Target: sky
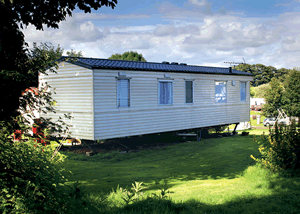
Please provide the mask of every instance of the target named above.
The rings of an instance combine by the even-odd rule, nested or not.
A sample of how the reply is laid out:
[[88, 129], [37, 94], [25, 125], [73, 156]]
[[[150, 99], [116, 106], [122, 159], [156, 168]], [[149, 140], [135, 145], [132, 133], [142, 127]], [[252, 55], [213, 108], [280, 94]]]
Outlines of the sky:
[[107, 58], [114, 54], [135, 51], [143, 55], [148, 62], [160, 62], [164, 61], [206, 66], [227, 67], [231, 65], [223, 62], [233, 62], [253, 64], [262, 64], [278, 68], [292, 68], [300, 66], [300, 0], [288, 0], [284, 1], [274, 0], [229, 0], [225, 1], [217, 0], [171, 0], [167, 1], [155, 0], [119, 0], [115, 8], [107, 7], [102, 7], [89, 13], [85, 13], [77, 7], [70, 18], [67, 14], [66, 20], [59, 23], [59, 29], [48, 28], [44, 24], [44, 30], [38, 30], [30, 24], [24, 31], [25, 39], [30, 49], [36, 41], [38, 45], [42, 42], [51, 42], [55, 49], [59, 44], [64, 50], [63, 56], [72, 49], [77, 52], [82, 51], [84, 57]]

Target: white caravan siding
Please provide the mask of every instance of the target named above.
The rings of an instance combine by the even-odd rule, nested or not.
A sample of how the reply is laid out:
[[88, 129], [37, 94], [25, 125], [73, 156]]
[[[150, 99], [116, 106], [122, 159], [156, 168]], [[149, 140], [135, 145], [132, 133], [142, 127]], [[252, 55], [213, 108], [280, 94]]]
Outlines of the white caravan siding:
[[[93, 109], [93, 74], [92, 70], [88, 69], [65, 62], [59, 63], [59, 69], [57, 70], [57, 74], [50, 72], [47, 73], [50, 75], [40, 75], [40, 81], [45, 80], [51, 87], [56, 89], [56, 94], [52, 95], [53, 99], [57, 101], [57, 109], [58, 109], [56, 114], [50, 113], [46, 115], [40, 115], [49, 118], [53, 118], [56, 122], [60, 115], [64, 119], [63, 114], [68, 113], [73, 113], [72, 125], [73, 126], [70, 131], [72, 132], [71, 136], [75, 138], [94, 140], [94, 129], [93, 122], [94, 124]], [[68, 124], [72, 121], [68, 120], [66, 121]]]
[[[94, 103], [95, 125], [95, 139], [104, 139], [128, 136], [195, 128], [249, 121], [250, 115], [249, 109], [250, 99], [249, 95], [250, 83], [254, 78], [250, 76], [219, 75], [199, 74], [178, 73], [172, 72], [168, 73], [173, 80], [173, 105], [158, 105], [158, 78], [164, 78], [165, 72], [131, 71], [125, 70], [110, 70], [94, 69]], [[119, 72], [125, 72], [127, 77], [131, 77], [130, 82], [130, 108], [117, 108], [117, 83], [116, 78]], [[215, 103], [215, 80], [219, 81], [223, 80], [227, 80], [227, 103]], [[185, 79], [194, 79], [194, 104], [185, 104]], [[247, 81], [246, 102], [240, 102], [240, 81]], [[232, 86], [232, 80], [235, 80], [235, 86]]]

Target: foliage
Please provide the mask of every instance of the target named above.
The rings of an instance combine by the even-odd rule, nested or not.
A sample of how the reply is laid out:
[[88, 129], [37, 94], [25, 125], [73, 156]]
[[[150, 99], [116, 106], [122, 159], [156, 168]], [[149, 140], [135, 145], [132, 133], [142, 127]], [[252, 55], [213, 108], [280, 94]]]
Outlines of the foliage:
[[30, 24], [34, 25], [37, 30], [43, 30], [43, 24], [47, 24], [47, 27], [58, 28], [58, 23], [63, 20], [65, 20], [67, 13], [70, 17], [76, 5], [86, 13], [91, 11], [91, 9], [97, 9], [104, 5], [114, 8], [117, 2], [117, 0], [108, 1], [110, 0], [85, 1], [57, 1], [53, 2], [47, 1], [21, 1], [1, 0], [0, 3], [0, 42], [0, 58], [2, 62], [0, 72], [0, 90], [3, 91], [10, 92], [1, 94], [1, 101], [6, 104], [0, 106], [0, 121], [5, 121], [14, 124], [11, 126], [15, 129], [19, 128], [17, 123], [14, 123], [14, 118], [21, 114], [18, 112], [19, 106], [19, 98], [24, 90], [36, 85], [38, 73], [41, 72], [43, 73], [45, 68], [53, 66], [52, 62], [47, 54], [41, 54], [43, 58], [32, 57], [37, 60], [34, 60], [27, 54], [28, 50], [25, 46], [28, 46], [24, 39], [24, 35], [21, 31], [20, 26], [23, 30], [23, 24], [26, 26]]
[[256, 97], [255, 91], [254, 87], [250, 86], [250, 95], [252, 98]]
[[83, 55], [81, 51], [80, 50], [77, 54], [75, 50], [74, 52], [71, 48], [71, 52], [67, 51], [67, 55], [70, 57], [83, 57]]
[[235, 67], [236, 71], [237, 70], [248, 72], [254, 74], [254, 81], [251, 81], [251, 86], [255, 86], [254, 87], [264, 84], [269, 83], [273, 77], [278, 78], [283, 81], [282, 76], [286, 75], [289, 70], [287, 69], [281, 69], [277, 70], [275, 67], [262, 65], [263, 64], [252, 64], [254, 65], [246, 64], [241, 64]]
[[276, 116], [279, 114], [277, 109], [284, 108], [285, 104], [284, 97], [284, 89], [283, 87], [276, 78], [273, 78], [271, 82], [268, 84], [270, 84], [270, 88], [267, 88], [265, 94], [264, 98], [266, 103], [264, 104], [262, 108], [263, 114], [265, 116]]
[[[38, 78], [39, 72], [37, 71], [44, 71], [50, 66], [52, 65], [48, 64], [53, 62], [61, 57], [64, 50], [59, 46], [55, 49], [52, 45], [52, 43], [48, 42], [43, 43], [41, 42], [39, 46], [35, 47], [30, 50], [27, 50], [27, 54], [28, 58], [31, 62], [31, 69], [32, 71], [34, 66], [35, 67], [34, 71], [35, 70], [34, 74], [35, 76], [31, 83], [30, 87], [38, 87]], [[49, 63], [44, 63], [47, 62]]]
[[254, 135], [254, 141], [259, 144], [259, 151], [261, 154], [262, 158], [255, 158], [252, 154], [251, 157], [252, 159], [261, 164], [265, 167], [275, 172], [281, 172], [285, 170], [294, 170], [300, 168], [299, 160], [297, 160], [297, 154], [300, 155], [300, 151], [295, 150], [296, 146], [300, 146], [300, 131], [296, 129], [294, 121], [293, 120], [291, 126], [282, 127], [278, 128], [277, 122], [275, 125], [275, 129], [274, 131], [270, 129], [269, 130], [270, 133], [268, 137], [263, 134], [259, 142]]
[[286, 104], [285, 109], [287, 109], [287, 114], [290, 116], [295, 116], [299, 118], [300, 118], [300, 71], [295, 69], [294, 69], [290, 72], [285, 84], [286, 88], [286, 92], [285, 94], [286, 100]]
[[252, 87], [251, 85], [250, 89], [250, 93], [251, 97], [256, 98], [264, 98], [266, 93], [268, 92], [266, 91], [270, 88], [270, 84], [268, 82], [267, 84], [263, 84], [259, 86], [255, 87]]
[[68, 192], [63, 189], [64, 184], [67, 180], [64, 176], [65, 170], [58, 165], [64, 162], [65, 156], [60, 154], [56, 155], [54, 159], [50, 160], [54, 150], [50, 146], [44, 147], [33, 142], [34, 141], [22, 142], [13, 142], [5, 137], [4, 135], [0, 135], [0, 160], [1, 166], [0, 173], [1, 177], [0, 182], [0, 210], [4, 213], [64, 213], [71, 207], [68, 203]]
[[146, 62], [145, 58], [141, 55], [143, 54], [138, 54], [137, 52], [129, 51], [131, 52], [126, 52], [122, 54], [123, 55], [117, 53], [112, 55], [112, 56], [107, 59], [110, 59], [127, 60], [130, 61], [139, 61]]
[[0, 3], [2, 7], [5, 6], [9, 10], [9, 14], [6, 15], [13, 18], [15, 23], [20, 22], [22, 30], [23, 28], [23, 24], [27, 27], [30, 23], [35, 26], [37, 30], [43, 30], [43, 24], [47, 24], [47, 27], [58, 28], [58, 23], [65, 20], [67, 14], [72, 17], [72, 12], [75, 8], [76, 5], [80, 10], [84, 10], [85, 13], [91, 13], [91, 9], [97, 10], [99, 8], [105, 5], [106, 6], [114, 8], [117, 4], [117, 0], [108, 0], [84, 1], [75, 0], [42, 1], [36, 1], [36, 0], [28, 2], [6, 0], [2, 0]]

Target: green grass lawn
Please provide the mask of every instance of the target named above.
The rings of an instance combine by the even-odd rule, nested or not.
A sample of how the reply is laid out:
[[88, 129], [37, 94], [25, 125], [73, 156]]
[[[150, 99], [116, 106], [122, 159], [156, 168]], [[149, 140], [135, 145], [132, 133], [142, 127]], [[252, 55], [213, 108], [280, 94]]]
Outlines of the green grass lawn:
[[[88, 208], [79, 209], [77, 213], [207, 213], [299, 213], [300, 179], [296, 177], [292, 178], [286, 178], [270, 174], [265, 170], [260, 168], [250, 156], [259, 157], [258, 146], [253, 140], [252, 134], [258, 135], [267, 130], [250, 130], [250, 136], [243, 136], [239, 135], [230, 137], [203, 139], [199, 142], [191, 141], [154, 150], [150, 150], [133, 153], [126, 153], [122, 154], [118, 152], [103, 153], [90, 157], [78, 154], [62, 152], [68, 156], [64, 164], [65, 169], [72, 171], [73, 175], [69, 176], [69, 183], [80, 182], [87, 197], [91, 204]], [[143, 190], [144, 196], [125, 207], [119, 187], [130, 187], [135, 181], [142, 182], [147, 189]], [[146, 197], [154, 193], [161, 195], [160, 186], [167, 182], [170, 200]], [[108, 198], [102, 202], [104, 197]]]

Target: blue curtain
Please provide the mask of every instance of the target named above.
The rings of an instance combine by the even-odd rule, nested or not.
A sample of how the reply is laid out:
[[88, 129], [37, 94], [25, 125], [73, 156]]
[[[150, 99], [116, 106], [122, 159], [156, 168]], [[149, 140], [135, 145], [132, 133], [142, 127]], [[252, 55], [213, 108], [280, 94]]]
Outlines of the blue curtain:
[[120, 79], [122, 80], [118, 80], [118, 90], [117, 88], [118, 94], [118, 98], [117, 103], [118, 101], [118, 107], [129, 107], [130, 105], [130, 97], [129, 92], [130, 94], [129, 87], [129, 80], [125, 79]]

